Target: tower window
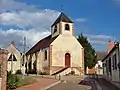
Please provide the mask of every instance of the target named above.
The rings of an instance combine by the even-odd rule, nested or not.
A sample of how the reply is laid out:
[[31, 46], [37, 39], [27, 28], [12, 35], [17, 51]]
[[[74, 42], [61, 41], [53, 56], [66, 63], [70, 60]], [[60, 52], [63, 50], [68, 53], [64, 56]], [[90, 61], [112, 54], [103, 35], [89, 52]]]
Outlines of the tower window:
[[57, 32], [57, 25], [55, 25], [54, 29], [54, 33]]
[[47, 60], [47, 50], [45, 50], [45, 60]]
[[69, 24], [65, 24], [65, 30], [70, 30]]

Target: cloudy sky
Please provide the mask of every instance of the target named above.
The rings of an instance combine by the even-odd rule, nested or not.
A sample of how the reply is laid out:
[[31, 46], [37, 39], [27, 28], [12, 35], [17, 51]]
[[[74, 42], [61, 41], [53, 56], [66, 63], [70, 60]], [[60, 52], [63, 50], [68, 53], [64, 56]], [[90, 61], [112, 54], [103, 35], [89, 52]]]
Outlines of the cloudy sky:
[[106, 51], [107, 49], [107, 44], [108, 40], [119, 40], [120, 38], [120, 34], [119, 36], [120, 30], [120, 0], [0, 0], [0, 47], [7, 47], [11, 41], [14, 41], [16, 46], [20, 49], [23, 48], [22, 41], [23, 43], [23, 38], [26, 37], [27, 39], [27, 48], [29, 48], [35, 44], [38, 41], [46, 36], [50, 34], [50, 25], [53, 23], [60, 13], [62, 11], [69, 17], [74, 21], [75, 29], [75, 36], [80, 35], [78, 34], [82, 33], [89, 38], [88, 39], [96, 50], [102, 50]]

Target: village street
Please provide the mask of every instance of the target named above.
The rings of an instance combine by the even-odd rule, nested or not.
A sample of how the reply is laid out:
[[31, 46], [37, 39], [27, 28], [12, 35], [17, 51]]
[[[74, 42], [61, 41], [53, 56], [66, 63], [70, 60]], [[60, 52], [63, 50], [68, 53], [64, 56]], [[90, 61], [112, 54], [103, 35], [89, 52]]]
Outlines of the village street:
[[[83, 77], [77, 76], [62, 76], [61, 79], [61, 83], [58, 84], [46, 90], [90, 90], [91, 87], [89, 86], [83, 85], [78, 83], [81, 83], [79, 82], [83, 80]], [[95, 86], [94, 84], [94, 88], [96, 88]], [[95, 90], [97, 89], [93, 89]]]
[[[109, 82], [101, 78], [95, 79], [86, 78], [84, 79], [84, 83], [80, 81], [82, 81], [82, 78], [77, 78], [79, 77], [70, 78], [69, 76], [69, 80], [67, 76], [67, 79], [68, 80], [63, 81], [57, 85], [54, 86], [46, 90], [119, 90], [120, 90], [120, 89], [115, 86]], [[90, 87], [88, 87], [91, 86], [92, 89], [90, 89]], [[86, 86], [86, 85], [90, 85], [88, 86]], [[85, 85], [82, 85], [83, 84]]]

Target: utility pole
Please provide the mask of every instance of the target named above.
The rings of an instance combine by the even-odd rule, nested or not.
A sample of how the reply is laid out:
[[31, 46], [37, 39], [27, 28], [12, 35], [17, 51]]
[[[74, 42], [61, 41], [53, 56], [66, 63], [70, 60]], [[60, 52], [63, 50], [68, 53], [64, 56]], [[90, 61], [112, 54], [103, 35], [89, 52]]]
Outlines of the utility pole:
[[13, 51], [12, 53], [11, 56], [12, 54], [11, 61], [11, 74], [13, 74]]
[[23, 77], [24, 79], [25, 71], [25, 64], [26, 60], [25, 56], [26, 50], [26, 37], [24, 37], [23, 46], [24, 50], [23, 48], [23, 61], [22, 65], [23, 63], [22, 70]]
[[23, 63], [25, 66], [25, 59], [26, 47], [26, 37], [24, 37], [24, 46], [23, 54], [24, 56]]

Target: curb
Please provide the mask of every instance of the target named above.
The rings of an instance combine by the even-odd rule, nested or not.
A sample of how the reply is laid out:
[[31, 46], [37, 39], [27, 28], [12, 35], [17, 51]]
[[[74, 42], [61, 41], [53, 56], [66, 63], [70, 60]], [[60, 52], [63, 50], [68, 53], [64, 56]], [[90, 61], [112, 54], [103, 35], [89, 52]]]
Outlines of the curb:
[[61, 81], [57, 81], [59, 82], [56, 82], [52, 84], [47, 86], [40, 90], [46, 90], [60, 83], [61, 83]]
[[102, 90], [102, 88], [97, 81], [95, 81], [97, 88], [97, 90]]

